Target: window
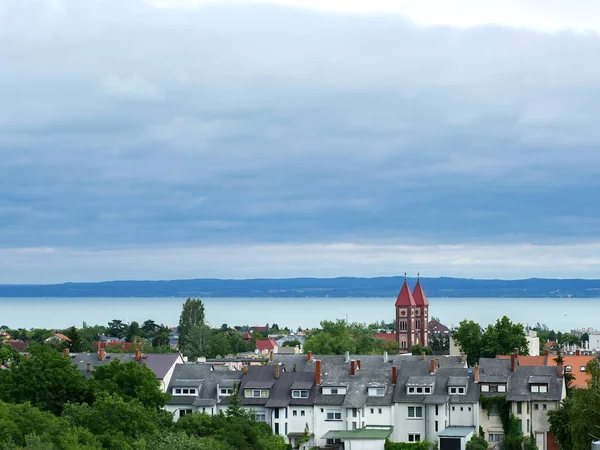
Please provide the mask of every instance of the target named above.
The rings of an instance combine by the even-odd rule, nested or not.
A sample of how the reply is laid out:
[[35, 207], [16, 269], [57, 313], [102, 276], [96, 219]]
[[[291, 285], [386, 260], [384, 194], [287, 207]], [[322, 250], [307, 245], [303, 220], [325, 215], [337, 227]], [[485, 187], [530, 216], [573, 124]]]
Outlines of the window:
[[261, 391], [259, 390], [253, 390], [252, 393], [252, 397], [261, 397]]
[[422, 412], [423, 408], [420, 406], [409, 406], [408, 409], [408, 418], [421, 418], [423, 417]]
[[542, 404], [542, 410], [546, 411], [547, 409], [547, 404]]
[[357, 422], [352, 422], [352, 429], [355, 430], [357, 429]]
[[370, 413], [373, 414], [374, 414], [374, 408], [370, 408]]
[[460, 407], [461, 412], [465, 411], [464, 410], [464, 407]]
[[181, 390], [180, 388], [176, 388], [175, 390], [174, 388], [175, 394], [181, 394]]
[[415, 388], [413, 387], [409, 387], [408, 389], [408, 393], [410, 394], [414, 394], [415, 392]]
[[279, 433], [279, 423], [275, 423], [274, 426], [274, 434], [278, 435]]
[[275, 408], [274, 411], [274, 417], [275, 419], [279, 419], [280, 414], [279, 413], [279, 408]]
[[301, 410], [301, 416], [305, 416], [305, 411], [303, 410]]
[[457, 393], [457, 389], [455, 387], [451, 387], [450, 390], [450, 394], [455, 394]]
[[484, 392], [489, 392], [490, 390], [490, 386], [488, 385], [482, 384], [481, 387], [481, 391]]
[[326, 395], [345, 395], [346, 393], [346, 388], [344, 387], [324, 387], [323, 390], [323, 394]]
[[357, 408], [353, 408], [352, 411], [352, 417], [356, 418], [358, 413], [358, 412]]
[[249, 398], [268, 398], [269, 394], [269, 390], [251, 389], [245, 389], [244, 392], [244, 397]]
[[518, 422], [518, 428], [519, 432], [522, 432], [523, 431], [522, 426], [522, 420], [519, 419]]
[[371, 396], [384, 396], [385, 394], [385, 388], [369, 388], [368, 391], [368, 395]]
[[516, 403], [517, 405], [517, 414], [522, 414], [522, 402], [518, 402]]
[[292, 416], [295, 416], [293, 417], [297, 416], [297, 410], [292, 410]]
[[438, 413], [439, 405], [436, 404], [435, 407], [435, 414], [437, 417]]
[[308, 398], [309, 394], [308, 390], [293, 390], [292, 393], [292, 397], [295, 398]]
[[401, 331], [407, 330], [407, 321], [405, 320], [400, 320], [399, 323], [399, 330], [403, 330]]
[[546, 384], [540, 384], [536, 385], [531, 385], [531, 392], [538, 393], [544, 393], [548, 392], [548, 385]]
[[491, 442], [502, 442], [503, 438], [503, 434], [497, 433], [489, 433], [489, 437], [488, 441]]
[[458, 387], [458, 394], [465, 394], [465, 389], [464, 387], [460, 387], [459, 389]]
[[586, 372], [586, 366], [580, 366], [580, 372]]
[[534, 410], [539, 410], [539, 404], [535, 403], [537, 404], [534, 404]]
[[408, 442], [420, 442], [420, 434], [408, 434]]
[[425, 387], [424, 389], [424, 393], [427, 394], [431, 394], [431, 388], [429, 387]]
[[490, 415], [493, 416], [497, 416], [498, 414], [498, 409], [496, 405], [493, 405], [490, 410]]
[[264, 411], [254, 412], [253, 410], [251, 413], [254, 417], [255, 420], [259, 422], [266, 422], [266, 415]]
[[468, 411], [472, 411], [472, 407], [468, 407]]
[[434, 426], [435, 424], [435, 432], [438, 432], [439, 427], [438, 422], [439, 421], [435, 421]]
[[417, 393], [419, 394], [423, 393], [423, 388], [421, 387], [417, 387], [416, 390]]
[[527, 433], [531, 432], [530, 431], [530, 419], [527, 419]]
[[230, 396], [233, 392], [233, 388], [220, 388], [220, 394], [223, 396]]
[[453, 405], [452, 407], [452, 411], [455, 411], [455, 407]]
[[341, 414], [341, 410], [327, 410], [327, 419], [325, 420], [332, 421], [341, 421], [342, 419]]
[[421, 326], [421, 322], [420, 319], [416, 319], [416, 329], [419, 330], [420, 330]]
[[572, 366], [568, 365], [565, 368], [565, 372], [569, 373], [572, 372]]
[[378, 414], [382, 414], [382, 408], [378, 408]]
[[502, 384], [497, 386], [497, 391], [500, 392], [506, 392], [506, 385]]
[[175, 388], [174, 391], [176, 395], [196, 395], [196, 389], [184, 388]]
[[180, 409], [179, 412], [179, 417], [183, 417], [187, 415], [192, 414], [193, 410], [191, 409]]

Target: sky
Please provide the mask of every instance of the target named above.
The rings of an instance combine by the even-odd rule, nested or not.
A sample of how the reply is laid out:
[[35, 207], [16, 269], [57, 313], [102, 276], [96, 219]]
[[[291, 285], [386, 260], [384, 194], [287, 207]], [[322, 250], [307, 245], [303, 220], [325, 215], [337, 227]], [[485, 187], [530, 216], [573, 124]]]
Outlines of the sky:
[[600, 278], [600, 145], [600, 21], [600, 2], [545, 0], [369, 0], [210, 1], [206, 0], [11, 0], [0, 4], [0, 284], [137, 279], [369, 276], [412, 275], [481, 278]]

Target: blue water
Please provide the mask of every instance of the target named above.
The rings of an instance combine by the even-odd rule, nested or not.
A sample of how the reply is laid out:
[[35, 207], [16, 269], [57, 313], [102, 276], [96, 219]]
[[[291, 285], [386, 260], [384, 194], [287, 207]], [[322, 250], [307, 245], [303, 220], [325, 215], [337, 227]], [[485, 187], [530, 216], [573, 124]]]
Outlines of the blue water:
[[[260, 325], [276, 323], [280, 326], [299, 327], [316, 327], [321, 320], [346, 319], [358, 322], [393, 321], [395, 298], [208, 298], [204, 300], [206, 317], [212, 326], [218, 327], [225, 323], [229, 325]], [[78, 327], [85, 321], [89, 324], [104, 324], [113, 319], [142, 322], [148, 318], [167, 325], [177, 325], [184, 298], [0, 298], [0, 324], [15, 328], [24, 327], [64, 328], [74, 325]], [[538, 322], [546, 324], [551, 328], [564, 331], [579, 327], [598, 326], [597, 319], [600, 315], [600, 299], [565, 299], [445, 298], [430, 300], [430, 317], [437, 317], [448, 326], [457, 325], [463, 319], [475, 320], [484, 326], [506, 314], [514, 321], [533, 326]]]

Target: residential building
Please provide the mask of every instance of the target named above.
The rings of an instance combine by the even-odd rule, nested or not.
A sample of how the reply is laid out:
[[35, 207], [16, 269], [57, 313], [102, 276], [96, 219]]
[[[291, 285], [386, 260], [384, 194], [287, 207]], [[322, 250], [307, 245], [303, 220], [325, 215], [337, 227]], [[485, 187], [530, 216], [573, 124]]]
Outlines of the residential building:
[[429, 321], [428, 329], [430, 338], [433, 336], [446, 336], [450, 335], [450, 329], [435, 319], [433, 319]]
[[277, 353], [279, 349], [279, 345], [272, 339], [257, 339], [255, 342], [257, 352], [262, 355], [267, 355], [272, 352]]
[[61, 333], [55, 333], [54, 335], [49, 337], [50, 338], [45, 339], [45, 342], [69, 342], [71, 341], [68, 337]]
[[243, 371], [231, 370], [226, 367], [216, 367], [211, 364], [176, 364], [166, 392], [172, 395], [164, 408], [173, 414], [174, 420], [194, 412], [199, 412], [211, 415], [226, 411], [229, 404], [229, 399], [235, 388], [242, 382]]
[[396, 340], [400, 345], [400, 349], [407, 351], [414, 345], [428, 346], [428, 326], [429, 322], [428, 315], [429, 304], [421, 285], [420, 280], [418, 280], [412, 294], [405, 279], [395, 304], [396, 332]]
[[528, 352], [530, 356], [540, 356], [540, 341], [536, 331], [532, 330], [528, 330], [526, 336]]
[[[562, 400], [566, 395], [562, 366], [555, 367], [549, 366], [526, 366], [517, 364], [517, 355], [513, 354], [510, 359], [490, 358], [482, 358], [474, 369], [475, 378], [479, 386], [480, 392], [484, 398], [499, 398], [500, 402], [506, 402], [510, 411], [519, 421], [519, 426], [525, 435], [534, 434], [538, 450], [556, 450], [557, 448], [552, 435], [549, 431], [547, 412], [558, 408]], [[489, 403], [487, 407], [483, 404], [480, 410], [480, 423], [489, 444], [494, 445], [503, 440], [504, 431], [500, 415], [501, 409], [493, 403]]]
[[91, 376], [95, 367], [102, 365], [106, 365], [117, 359], [123, 363], [134, 361], [141, 365], [145, 365], [153, 371], [162, 391], [166, 392], [169, 383], [176, 365], [184, 363], [181, 355], [177, 353], [155, 354], [145, 354], [138, 350], [133, 353], [118, 353], [112, 354], [107, 352], [102, 348], [96, 353], [71, 353], [67, 350], [64, 350], [64, 354], [69, 357], [78, 368], [80, 372], [86, 376]]

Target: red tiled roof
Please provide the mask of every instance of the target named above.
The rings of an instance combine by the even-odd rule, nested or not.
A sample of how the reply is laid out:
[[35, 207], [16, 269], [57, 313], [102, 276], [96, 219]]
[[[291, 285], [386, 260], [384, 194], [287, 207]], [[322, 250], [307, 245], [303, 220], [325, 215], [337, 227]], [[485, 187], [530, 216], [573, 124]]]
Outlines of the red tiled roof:
[[7, 344], [11, 346], [16, 350], [20, 352], [23, 352], [26, 348], [28, 346], [28, 342], [24, 342], [19, 340], [11, 340], [7, 341]]
[[247, 332], [245, 332], [243, 336], [243, 339], [251, 339], [251, 335]]
[[415, 302], [417, 306], [428, 306], [429, 304], [426, 296], [423, 290], [421, 285], [420, 280], [418, 280], [413, 292], [413, 297]]
[[408, 286], [406, 279], [405, 279], [400, 292], [398, 296], [396, 301], [395, 306], [417, 306]]
[[260, 352], [274, 350], [277, 346], [276, 342], [272, 339], [258, 339], [260, 340], [256, 340], [256, 347]]
[[252, 328], [251, 326], [251, 330], [262, 332], [268, 332], [268, 327], [266, 326], [253, 326]]
[[54, 336], [62, 340], [69, 341], [69, 342], [71, 341], [68, 337], [63, 334], [59, 333], [56, 333]]
[[375, 335], [376, 338], [381, 339], [393, 341], [397, 340], [396, 339], [395, 333], [379, 333]]
[[449, 333], [449, 329], [438, 321], [434, 319], [433, 318], [430, 322], [429, 320], [428, 328], [430, 333], [441, 333], [445, 334]]
[[109, 348], [120, 348], [127, 352], [133, 352], [135, 349], [135, 345], [133, 342], [129, 342], [113, 341], [105, 342], [95, 341], [93, 345], [94, 350], [98, 350], [99, 347], [104, 349]]

